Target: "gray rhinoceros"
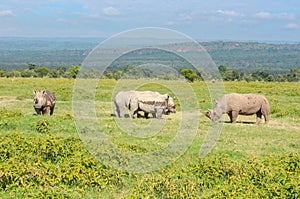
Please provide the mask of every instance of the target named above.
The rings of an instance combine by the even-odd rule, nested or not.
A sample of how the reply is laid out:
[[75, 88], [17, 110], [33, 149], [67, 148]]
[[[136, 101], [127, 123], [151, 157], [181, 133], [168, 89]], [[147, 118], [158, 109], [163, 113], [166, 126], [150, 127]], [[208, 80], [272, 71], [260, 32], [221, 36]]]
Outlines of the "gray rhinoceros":
[[38, 115], [42, 114], [43, 115], [48, 114], [48, 113], [50, 109], [50, 115], [52, 115], [54, 111], [54, 108], [56, 103], [56, 99], [55, 94], [47, 90], [39, 91], [35, 91], [34, 89], [33, 93], [35, 94], [34, 101], [33, 99], [34, 104], [33, 106], [35, 110]]
[[136, 92], [133, 94], [131, 96], [129, 104], [130, 114], [131, 118], [136, 118], [138, 111], [143, 111], [146, 118], [148, 118], [148, 114], [151, 113], [154, 118], [162, 118], [162, 114], [167, 110], [173, 113], [176, 113], [176, 105], [174, 102], [173, 98], [166, 94], [163, 95], [157, 92], [147, 91], [139, 91], [141, 92]]
[[132, 94], [136, 92], [137, 91], [121, 91], [115, 96], [114, 101], [114, 102], [116, 109], [116, 116], [119, 117], [125, 117], [125, 110], [128, 109], [129, 109], [129, 101]]
[[242, 115], [251, 115], [256, 114], [257, 118], [256, 120], [256, 124], [259, 124], [263, 115], [265, 119], [265, 123], [268, 124], [269, 120], [270, 108], [268, 100], [263, 96], [262, 95], [250, 94], [244, 94], [230, 93], [232, 94], [227, 94], [225, 95], [220, 99], [216, 101], [216, 103], [215, 108], [204, 113], [207, 117], [214, 121], [218, 120], [221, 116], [223, 114], [228, 114], [230, 118], [230, 123], [235, 123], [239, 114]]

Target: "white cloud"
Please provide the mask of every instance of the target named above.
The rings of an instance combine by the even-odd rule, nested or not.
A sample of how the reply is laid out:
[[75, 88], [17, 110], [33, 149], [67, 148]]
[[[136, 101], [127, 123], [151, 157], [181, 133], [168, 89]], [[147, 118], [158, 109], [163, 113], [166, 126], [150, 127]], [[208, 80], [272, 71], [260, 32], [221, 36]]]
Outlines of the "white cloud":
[[176, 25], [176, 22], [172, 21], [169, 21], [165, 24], [168, 26], [172, 26]]
[[299, 27], [299, 25], [294, 23], [289, 23], [285, 25], [284, 28], [287, 29], [298, 29]]
[[295, 15], [284, 13], [280, 13], [282, 14], [278, 14], [277, 17], [277, 18], [282, 19], [286, 19], [290, 20], [291, 19], [295, 19]]
[[65, 23], [66, 21], [66, 20], [62, 18], [58, 18], [56, 21], [60, 23]]
[[0, 11], [0, 17], [5, 17], [10, 16], [8, 17], [13, 16], [14, 16], [16, 15], [12, 12], [14, 11], [8, 10], [4, 10]]
[[269, 12], [257, 12], [259, 13], [255, 13], [254, 16], [255, 18], [264, 19], [289, 19], [287, 20], [295, 19], [295, 16], [291, 14], [283, 13], [274, 14]]
[[228, 10], [218, 10], [217, 13], [220, 14], [227, 16], [234, 17], [238, 16], [242, 16], [243, 15], [234, 11]]
[[120, 11], [116, 8], [112, 7], [107, 7], [103, 9], [103, 13], [106, 15], [111, 16], [115, 16], [120, 15]]
[[257, 12], [259, 13], [255, 13], [254, 16], [255, 17], [261, 19], [270, 19], [274, 16], [270, 13], [268, 12]]
[[193, 19], [192, 15], [191, 14], [181, 13], [180, 15], [179, 13], [179, 18], [182, 20], [188, 20], [189, 21]]

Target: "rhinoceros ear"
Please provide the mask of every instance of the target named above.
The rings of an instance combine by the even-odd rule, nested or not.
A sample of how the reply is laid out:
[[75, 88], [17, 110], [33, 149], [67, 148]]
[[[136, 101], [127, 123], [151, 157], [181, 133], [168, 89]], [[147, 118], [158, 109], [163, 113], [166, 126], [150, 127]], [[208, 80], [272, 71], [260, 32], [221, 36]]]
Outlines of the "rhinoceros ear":
[[204, 115], [210, 119], [211, 119], [211, 116], [212, 110], [209, 109], [208, 111], [202, 113], [204, 114]]
[[33, 94], [36, 95], [36, 90], [33, 90]]
[[218, 103], [218, 101], [216, 100], [214, 100], [214, 104], [217, 105]]

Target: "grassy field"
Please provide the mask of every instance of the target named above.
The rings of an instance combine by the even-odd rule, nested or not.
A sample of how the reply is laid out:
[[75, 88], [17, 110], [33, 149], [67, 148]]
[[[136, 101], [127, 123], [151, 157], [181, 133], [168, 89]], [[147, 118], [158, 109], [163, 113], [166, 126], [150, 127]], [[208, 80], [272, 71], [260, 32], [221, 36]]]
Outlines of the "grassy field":
[[[78, 121], [72, 111], [72, 103], [74, 80], [62, 79], [0, 78], [0, 198], [146, 198], [237, 198], [287, 197], [296, 198], [300, 196], [300, 83], [224, 82], [225, 92], [254, 93], [265, 95], [270, 102], [271, 110], [271, 117], [269, 125], [255, 125], [255, 116], [239, 116], [237, 124], [224, 123], [220, 134], [214, 148], [204, 158], [199, 158], [200, 149], [212, 124], [201, 112], [213, 106], [209, 91], [204, 82], [197, 82], [190, 84], [178, 81], [163, 81], [127, 80], [120, 82], [112, 80], [101, 80], [97, 82], [94, 102], [98, 125], [110, 144], [104, 151], [101, 142], [88, 142], [91, 137], [81, 131], [77, 134], [76, 125]], [[164, 120], [148, 119], [117, 119], [111, 116], [113, 112], [112, 98], [118, 90], [128, 90], [130, 87], [139, 90], [152, 90], [177, 96], [177, 113], [163, 116]], [[57, 101], [53, 116], [36, 116], [33, 107], [33, 89], [38, 90], [47, 89], [56, 93]], [[130, 159], [126, 153], [139, 155], [155, 154], [164, 159], [157, 159], [157, 169], [151, 172], [143, 173], [127, 171], [131, 167], [139, 169], [149, 163], [147, 159]], [[185, 142], [178, 142], [171, 151], [161, 152], [175, 141], [180, 128], [187, 134]], [[82, 91], [81, 96], [89, 102], [88, 89]], [[109, 146], [121, 149], [125, 153], [111, 152]], [[189, 145], [184, 151], [176, 150], [183, 143]], [[129, 126], [133, 124], [136, 129], [128, 131]], [[84, 128], [88, 128], [89, 120], [87, 120]], [[157, 127], [154, 133], [143, 129], [152, 130]], [[86, 108], [82, 106], [74, 109]], [[225, 120], [230, 121], [226, 115]], [[144, 134], [140, 135], [141, 130]]]

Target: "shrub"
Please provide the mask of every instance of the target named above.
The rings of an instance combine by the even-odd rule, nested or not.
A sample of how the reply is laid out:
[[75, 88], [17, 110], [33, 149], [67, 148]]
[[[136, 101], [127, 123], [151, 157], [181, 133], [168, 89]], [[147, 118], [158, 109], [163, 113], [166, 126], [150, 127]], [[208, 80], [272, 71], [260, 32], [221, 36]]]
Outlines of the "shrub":
[[50, 133], [50, 125], [49, 121], [43, 119], [39, 121], [38, 121], [36, 125], [36, 130], [41, 133]]

